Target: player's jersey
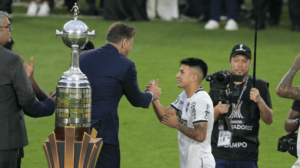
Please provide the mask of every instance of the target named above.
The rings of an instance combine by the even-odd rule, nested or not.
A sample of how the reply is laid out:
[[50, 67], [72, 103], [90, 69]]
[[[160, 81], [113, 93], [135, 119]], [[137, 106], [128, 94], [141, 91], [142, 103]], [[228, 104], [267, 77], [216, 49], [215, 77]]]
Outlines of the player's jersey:
[[179, 131], [178, 132], [178, 140], [180, 155], [180, 168], [215, 168], [215, 162], [213, 156], [211, 152], [211, 133], [213, 128], [214, 118], [214, 113], [213, 104], [211, 99], [209, 95], [201, 88], [199, 88], [192, 97], [188, 98], [184, 90], [181, 94], [180, 94], [175, 102], [171, 104], [171, 107], [175, 109], [178, 116], [179, 122], [185, 125], [190, 128], [194, 128], [194, 125], [204, 123], [208, 125], [207, 130], [206, 138], [203, 142], [199, 142], [192, 139], [188, 137]]

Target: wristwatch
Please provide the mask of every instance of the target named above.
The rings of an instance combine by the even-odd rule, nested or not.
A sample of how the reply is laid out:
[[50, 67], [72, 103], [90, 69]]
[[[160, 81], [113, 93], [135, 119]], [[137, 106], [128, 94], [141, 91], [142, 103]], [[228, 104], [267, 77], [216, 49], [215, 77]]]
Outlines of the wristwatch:
[[298, 117], [295, 121], [295, 122], [298, 128], [299, 126], [299, 119]]

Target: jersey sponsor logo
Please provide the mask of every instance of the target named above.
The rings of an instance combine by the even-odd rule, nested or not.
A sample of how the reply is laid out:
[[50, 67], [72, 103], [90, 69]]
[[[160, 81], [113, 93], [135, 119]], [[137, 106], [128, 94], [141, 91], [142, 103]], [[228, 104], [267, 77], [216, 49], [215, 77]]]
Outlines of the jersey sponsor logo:
[[186, 112], [188, 112], [188, 107], [189, 109], [190, 102], [188, 102], [186, 106]]
[[231, 129], [241, 130], [245, 130], [252, 131], [253, 127], [254, 126], [244, 125], [231, 125]]
[[179, 109], [177, 113], [178, 117], [178, 121], [182, 124], [186, 126], [187, 126], [187, 120], [183, 120], [181, 117], [182, 117], [182, 111], [180, 110]]
[[205, 114], [204, 118], [207, 119], [208, 119], [208, 116], [210, 112], [208, 111], [206, 111]]
[[204, 118], [207, 119], [208, 119], [208, 116], [210, 112], [210, 110], [209, 112], [210, 107], [208, 103], [207, 105]]
[[230, 124], [242, 124], [245, 123], [241, 120], [230, 120]]
[[180, 119], [182, 115], [182, 112], [183, 111], [179, 110], [178, 109], [177, 114], [179, 117]]
[[227, 146], [223, 146], [226, 148], [247, 148], [247, 143], [245, 142], [232, 142], [231, 145]]
[[[241, 107], [243, 103], [243, 101], [240, 101], [242, 102], [237, 105], [234, 103], [232, 103], [232, 110], [231, 115], [227, 118], [231, 119], [236, 118], [244, 118], [241, 114]], [[237, 109], [236, 113], [235, 111], [234, 113], [234, 109]]]
[[196, 102], [193, 102], [191, 105], [192, 118], [195, 120], [196, 118], [196, 108], [195, 110], [196, 106]]
[[187, 126], [187, 120], [184, 120], [180, 118], [178, 119], [180, 123], [186, 126]]

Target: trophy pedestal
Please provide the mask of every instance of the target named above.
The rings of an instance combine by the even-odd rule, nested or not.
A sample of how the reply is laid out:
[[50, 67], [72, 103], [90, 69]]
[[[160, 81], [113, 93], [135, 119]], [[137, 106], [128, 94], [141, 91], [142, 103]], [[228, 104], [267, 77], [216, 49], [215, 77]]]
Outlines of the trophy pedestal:
[[[64, 141], [56, 140], [55, 133], [51, 133], [48, 138], [45, 142], [43, 146], [44, 150], [47, 160], [49, 168], [94, 168], [96, 164], [101, 148], [103, 144], [102, 138], [92, 138], [85, 132], [82, 141], [75, 141], [75, 127], [67, 126], [65, 129], [66, 135]], [[97, 134], [93, 132], [92, 137]]]

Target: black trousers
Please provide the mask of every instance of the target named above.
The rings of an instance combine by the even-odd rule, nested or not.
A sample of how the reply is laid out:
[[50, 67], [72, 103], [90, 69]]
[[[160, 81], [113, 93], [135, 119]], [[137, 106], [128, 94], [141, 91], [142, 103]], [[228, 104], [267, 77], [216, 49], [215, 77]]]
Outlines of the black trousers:
[[18, 153], [18, 149], [11, 149], [9, 150], [0, 150], [0, 168], [16, 168], [17, 166]]
[[103, 13], [104, 19], [109, 20], [129, 20], [133, 21], [148, 20], [147, 14], [146, 11], [146, 0], [102, 0], [103, 2]]
[[[264, 26], [267, 19], [266, 16], [268, 11], [270, 14], [270, 16], [269, 21], [273, 23], [279, 23], [282, 11], [282, 7], [283, 1], [281, 0], [258, 0], [258, 21], [258, 25], [260, 25]], [[253, 4], [253, 12], [255, 12], [256, 8], [256, 2], [257, 0], [252, 0]]]
[[101, 148], [100, 154], [97, 161], [96, 166], [96, 168], [120, 168], [120, 150], [119, 146], [103, 143], [102, 150]]
[[200, 17], [202, 14], [202, 17], [209, 18], [210, 13], [210, 0], [188, 0], [183, 12], [184, 12], [185, 15], [190, 16]]
[[300, 25], [300, 1], [298, 0], [289, 0], [289, 13], [292, 24], [292, 26], [298, 25], [299, 27]]
[[21, 159], [23, 158], [18, 158], [17, 163], [17, 168], [21, 168]]

